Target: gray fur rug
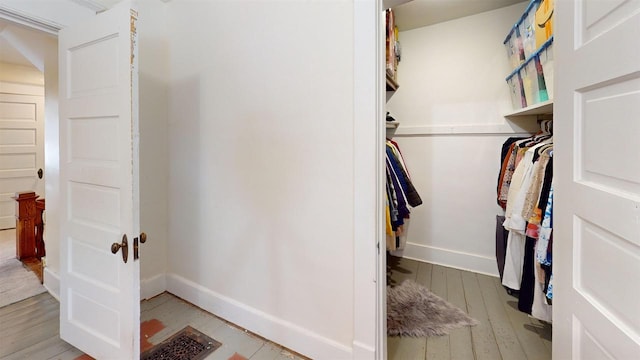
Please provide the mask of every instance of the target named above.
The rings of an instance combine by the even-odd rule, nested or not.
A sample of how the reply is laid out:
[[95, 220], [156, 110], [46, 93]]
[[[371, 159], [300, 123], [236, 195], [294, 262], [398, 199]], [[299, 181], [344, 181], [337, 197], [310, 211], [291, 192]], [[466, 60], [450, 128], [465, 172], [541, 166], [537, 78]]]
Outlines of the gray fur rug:
[[387, 287], [387, 334], [393, 336], [428, 337], [448, 334], [450, 330], [460, 327], [478, 325], [477, 321], [458, 308], [434, 294], [423, 286], [411, 280], [406, 280], [401, 285], [394, 287]]

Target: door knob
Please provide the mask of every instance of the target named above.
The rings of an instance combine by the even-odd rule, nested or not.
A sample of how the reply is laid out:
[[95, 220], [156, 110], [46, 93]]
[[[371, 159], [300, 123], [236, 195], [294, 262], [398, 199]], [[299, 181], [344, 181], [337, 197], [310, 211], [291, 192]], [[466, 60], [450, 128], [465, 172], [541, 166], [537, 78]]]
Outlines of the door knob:
[[[134, 253], [134, 260], [138, 260], [139, 258], [139, 250], [138, 237], [134, 238], [134, 243], [133, 247]], [[139, 237], [139, 242], [141, 243], [145, 243], [147, 239], [147, 237], [146, 233], [142, 232]]]
[[43, 170], [40, 168], [37, 172], [38, 178], [41, 179], [43, 178]]
[[113, 243], [111, 246], [111, 251], [114, 255], [115, 254], [120, 250], [122, 250], [122, 256], [124, 263], [127, 263], [128, 257], [128, 242], [126, 234], [124, 234], [122, 238], [122, 242], [120, 243]]

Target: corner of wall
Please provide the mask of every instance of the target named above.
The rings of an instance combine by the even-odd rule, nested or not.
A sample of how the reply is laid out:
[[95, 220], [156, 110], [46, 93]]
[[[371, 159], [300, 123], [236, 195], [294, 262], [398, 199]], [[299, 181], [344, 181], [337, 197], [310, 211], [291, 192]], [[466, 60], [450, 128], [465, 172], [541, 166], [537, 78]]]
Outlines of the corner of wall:
[[49, 267], [45, 267], [43, 275], [44, 277], [44, 286], [53, 297], [60, 301], [60, 279], [58, 274], [52, 271]]
[[59, 196], [60, 191], [59, 176], [59, 155], [60, 145], [59, 141], [58, 70], [58, 62], [57, 39], [50, 39], [45, 44], [47, 48], [43, 50], [45, 55], [44, 86], [45, 102], [44, 149], [45, 157], [44, 161], [45, 167], [45, 191], [44, 196], [46, 200], [46, 236], [47, 266], [46, 271], [55, 276], [57, 284], [55, 288], [57, 294], [59, 287], [59, 280], [58, 275], [60, 264], [59, 215], [58, 210], [60, 201]]
[[[376, 359], [376, 353], [375, 348], [359, 342], [354, 340], [353, 345], [353, 354], [352, 359]], [[384, 357], [379, 357], [377, 358], [381, 359]]]
[[166, 23], [165, 4], [155, 1], [144, 1], [137, 4], [141, 16], [138, 23], [139, 43], [139, 87], [140, 91], [139, 104], [140, 156], [140, 229], [147, 234], [149, 240], [141, 247], [140, 269], [141, 279], [141, 297], [146, 298], [154, 296], [166, 290], [167, 253], [169, 213], [168, 202], [168, 180], [169, 176], [168, 159], [168, 110], [168, 52], [166, 34]]
[[152, 277], [145, 279], [140, 279], [140, 299], [142, 300], [151, 298], [155, 296], [159, 295], [167, 290], [166, 274], [159, 274]]

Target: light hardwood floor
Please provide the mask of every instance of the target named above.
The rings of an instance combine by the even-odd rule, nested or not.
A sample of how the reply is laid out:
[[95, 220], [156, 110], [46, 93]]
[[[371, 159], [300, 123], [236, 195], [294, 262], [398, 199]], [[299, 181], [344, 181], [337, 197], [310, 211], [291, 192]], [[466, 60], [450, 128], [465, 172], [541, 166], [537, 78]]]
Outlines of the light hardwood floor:
[[[305, 359], [276, 344], [254, 335], [230, 324], [168, 293], [164, 293], [141, 303], [142, 341], [144, 350], [144, 343], [157, 344], [189, 325], [223, 344], [205, 359], [209, 360], [225, 359], [280, 360], [290, 359], [299, 360]], [[47, 292], [16, 303], [0, 308], [0, 359], [5, 360], [23, 359], [36, 360], [60, 359], [65, 360], [86, 359], [80, 351], [59, 338], [59, 303]], [[162, 325], [146, 327], [144, 322]], [[145, 332], [146, 328], [153, 331]]]
[[[517, 310], [517, 299], [507, 294], [497, 278], [410, 260], [390, 258], [388, 263], [390, 271], [389, 284], [396, 285], [407, 279], [413, 279], [467, 312], [481, 323], [477, 326], [454, 330], [447, 336], [428, 338], [410, 338], [388, 337], [388, 358], [405, 360], [436, 359], [503, 359], [507, 360], [530, 359], [551, 359], [551, 326], [531, 318]], [[177, 331], [190, 325], [224, 344], [214, 352], [206, 359], [228, 359], [236, 354], [249, 359], [263, 360], [302, 359], [286, 349], [244, 331], [168, 293], [163, 294], [141, 303], [141, 322], [157, 320], [165, 324], [156, 332], [141, 336], [153, 345], [161, 342]], [[72, 360], [81, 356], [82, 352], [59, 339], [59, 303], [46, 292], [0, 309], [0, 359], [53, 359]]]
[[517, 309], [517, 298], [508, 295], [497, 278], [402, 258], [388, 257], [388, 284], [394, 286], [407, 279], [411, 279], [427, 287], [435, 294], [457, 306], [479, 321], [480, 325], [453, 330], [448, 336], [424, 338], [388, 337], [388, 359], [410, 360], [430, 359], [485, 359], [490, 360], [551, 359], [551, 326], [530, 317]]

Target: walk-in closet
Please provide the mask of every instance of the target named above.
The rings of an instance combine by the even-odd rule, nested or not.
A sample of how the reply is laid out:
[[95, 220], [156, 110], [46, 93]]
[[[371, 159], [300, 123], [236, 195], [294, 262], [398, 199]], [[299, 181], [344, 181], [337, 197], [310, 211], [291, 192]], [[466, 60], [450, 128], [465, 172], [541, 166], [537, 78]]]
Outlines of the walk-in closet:
[[[550, 213], [553, 141], [553, 0], [510, 1], [479, 9], [431, 8], [435, 13], [427, 20], [417, 15], [429, 4], [415, 0], [396, 6], [385, 12], [386, 61], [387, 195], [387, 281], [392, 290], [407, 281], [414, 281], [461, 310], [478, 322], [448, 331], [443, 335], [408, 330], [396, 331], [395, 311], [389, 316], [388, 359], [458, 358], [551, 359], [551, 291], [547, 291], [551, 277]], [[394, 153], [400, 153], [403, 166], [393, 166]], [[390, 292], [387, 309], [398, 306]], [[412, 194], [419, 194], [421, 201], [413, 204], [409, 201]], [[396, 173], [406, 174], [410, 181], [397, 180]]]

